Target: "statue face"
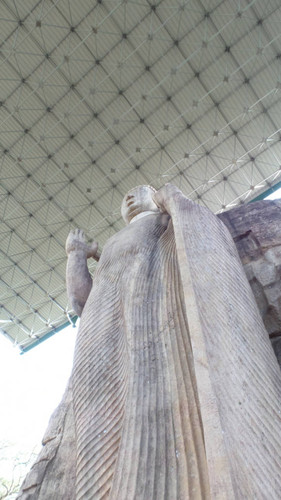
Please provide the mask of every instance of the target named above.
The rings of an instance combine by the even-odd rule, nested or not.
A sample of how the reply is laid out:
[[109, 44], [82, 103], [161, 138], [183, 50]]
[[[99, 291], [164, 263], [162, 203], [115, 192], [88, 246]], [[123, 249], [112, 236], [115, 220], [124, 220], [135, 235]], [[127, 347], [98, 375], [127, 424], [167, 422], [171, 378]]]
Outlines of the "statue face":
[[156, 192], [153, 188], [149, 186], [138, 186], [127, 193], [124, 198], [122, 204], [121, 209], [121, 213], [124, 220], [128, 225], [132, 218], [141, 213], [148, 211], [159, 212], [159, 209], [152, 199], [152, 195]]

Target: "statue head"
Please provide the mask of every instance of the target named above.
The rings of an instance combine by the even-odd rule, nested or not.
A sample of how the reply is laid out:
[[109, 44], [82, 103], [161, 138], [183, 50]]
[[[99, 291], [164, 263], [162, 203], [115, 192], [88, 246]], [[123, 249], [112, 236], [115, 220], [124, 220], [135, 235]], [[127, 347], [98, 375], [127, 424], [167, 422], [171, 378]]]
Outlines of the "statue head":
[[159, 209], [155, 203], [152, 198], [153, 194], [157, 191], [153, 187], [146, 185], [138, 186], [130, 190], [125, 196], [122, 202], [121, 209], [121, 214], [126, 224], [129, 224], [132, 219], [137, 215], [143, 212], [159, 212]]

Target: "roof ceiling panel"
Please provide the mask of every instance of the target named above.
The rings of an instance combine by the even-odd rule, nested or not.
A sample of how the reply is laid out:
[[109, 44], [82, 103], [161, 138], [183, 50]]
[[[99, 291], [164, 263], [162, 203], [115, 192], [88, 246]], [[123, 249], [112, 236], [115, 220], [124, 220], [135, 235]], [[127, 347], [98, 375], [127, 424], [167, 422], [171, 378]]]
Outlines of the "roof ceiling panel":
[[[254, 17], [261, 21], [260, 25], [265, 25], [269, 30], [270, 35], [274, 37], [276, 35], [280, 35], [280, 30], [278, 34], [276, 28], [281, 19], [280, 6], [279, 0], [272, 0], [269, 2], [264, 3], [260, 2], [256, 2], [252, 9]], [[272, 25], [274, 23], [273, 31], [271, 31]]]
[[193, 0], [189, 2], [176, 3], [172, 3], [169, 5], [166, 3], [159, 4], [159, 7], [156, 12], [159, 19], [174, 41], [175, 40], [181, 40], [187, 35], [187, 26], [190, 33], [190, 26], [197, 26], [202, 20], [204, 11], [204, 7], [197, 2]]
[[26, 174], [22, 170], [18, 163], [13, 160], [6, 154], [2, 161], [1, 170], [1, 182], [3, 191], [6, 195], [10, 190], [10, 192], [26, 179]]
[[[68, 173], [65, 173], [69, 170], [63, 166], [57, 165], [57, 163], [51, 158], [46, 157], [42, 159], [40, 157], [40, 163], [37, 159], [38, 166], [32, 172], [32, 177], [37, 187], [34, 192], [35, 197], [42, 192], [47, 196], [49, 194], [57, 193], [63, 183], [64, 186], [69, 180]], [[56, 202], [59, 203], [60, 199]], [[52, 192], [52, 188], [55, 190]], [[25, 163], [27, 164], [27, 160]]]
[[[278, 63], [275, 58], [275, 60], [268, 68], [268, 65], [263, 65], [263, 67], [257, 75], [253, 75], [251, 79], [251, 85], [256, 96], [267, 96], [267, 102], [270, 102], [270, 98], [273, 100], [278, 89], [278, 70], [280, 70], [280, 61], [278, 65]], [[266, 109], [266, 105], [264, 102], [263, 104]]]
[[[64, 324], [71, 315], [65, 291], [65, 240], [70, 228], [81, 227], [103, 246], [107, 238], [122, 227], [119, 209], [124, 193], [135, 185], [152, 183], [157, 189], [165, 182], [173, 182], [194, 200], [216, 212], [250, 200], [273, 184], [280, 181], [281, 148], [280, 135], [280, 46], [281, 2], [211, 0], [207, 4], [199, 0], [159, 0], [152, 4], [147, 1], [128, 0], [117, 3], [113, 0], [71, 2], [64, 0], [39, 2], [35, 0], [13, 1], [3, 0], [1, 9], [0, 88], [0, 151], [1, 272], [0, 290], [2, 307], [1, 319], [12, 321], [1, 326], [8, 337], [23, 348], [30, 346], [55, 327]], [[92, 272], [96, 265], [94, 261], [89, 264]]]
[[[138, 185], [153, 185], [156, 183], [154, 182], [149, 182], [150, 179], [148, 178], [147, 173], [148, 173], [143, 166], [141, 168], [137, 170], [133, 170], [126, 175], [122, 180], [119, 185], [120, 187], [120, 192], [125, 193], [131, 189]], [[147, 169], [150, 173], [153, 167], [153, 172], [154, 170], [154, 165], [151, 165], [150, 168], [147, 165]], [[120, 206], [119, 204], [118, 216], [119, 218], [120, 216]], [[116, 212], [117, 214], [117, 209]]]
[[1, 258], [1, 268], [2, 266], [1, 276], [4, 276], [6, 274], [6, 270], [9, 271], [12, 267], [14, 262], [18, 262], [17, 261], [16, 255], [27, 250], [23, 247], [21, 238], [5, 223], [5, 232], [2, 233], [1, 237], [2, 245], [2, 249], [3, 253], [9, 253], [9, 263], [5, 269], [5, 261], [2, 253]]
[[264, 165], [266, 170], [266, 173], [270, 175], [270, 172], [280, 169], [281, 164], [280, 143], [280, 138], [279, 134], [275, 134], [272, 140], [267, 141], [267, 143], [263, 145], [259, 152], [258, 156], [255, 160]]
[[[114, 15], [114, 20], [116, 25], [118, 25], [122, 29], [124, 33], [130, 33], [134, 28], [138, 24], [142, 24], [145, 19], [151, 14], [151, 8], [148, 2], [121, 2], [116, 10], [116, 15]], [[111, 2], [111, 6], [116, 8], [116, 4], [113, 2]], [[109, 2], [107, 5], [109, 11]], [[144, 39], [142, 35], [141, 40]]]
[[193, 163], [200, 155], [200, 158], [205, 151], [201, 149], [201, 143], [199, 142], [195, 132], [194, 132], [193, 128], [186, 128], [179, 132], [176, 138], [165, 148], [166, 152], [169, 152], [173, 159], [173, 162], [170, 161], [169, 169], [173, 168], [174, 164], [181, 163], [185, 161]]

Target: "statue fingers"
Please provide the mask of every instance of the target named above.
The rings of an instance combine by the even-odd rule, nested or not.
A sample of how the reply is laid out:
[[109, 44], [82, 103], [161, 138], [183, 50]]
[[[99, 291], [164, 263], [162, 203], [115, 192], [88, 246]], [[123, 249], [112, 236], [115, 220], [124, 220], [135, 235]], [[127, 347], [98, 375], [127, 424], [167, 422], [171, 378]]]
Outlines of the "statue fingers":
[[70, 231], [66, 241], [66, 247], [65, 245], [66, 253], [68, 254], [72, 251], [83, 250], [87, 252], [87, 248], [85, 235], [83, 230], [77, 228], [75, 229]]
[[75, 238], [80, 241], [85, 242], [85, 234], [83, 230], [78, 228], [77, 227], [74, 231]]
[[66, 249], [67, 254], [68, 252], [68, 247], [70, 247], [71, 246], [73, 241], [75, 238], [75, 230], [71, 230], [68, 235], [66, 241], [65, 247]]

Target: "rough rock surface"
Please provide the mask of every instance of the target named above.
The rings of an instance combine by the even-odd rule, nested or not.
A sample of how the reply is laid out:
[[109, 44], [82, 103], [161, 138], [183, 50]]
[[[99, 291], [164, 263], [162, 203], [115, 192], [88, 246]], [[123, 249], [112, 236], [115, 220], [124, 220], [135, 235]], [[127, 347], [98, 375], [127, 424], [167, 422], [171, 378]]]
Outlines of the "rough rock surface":
[[274, 349], [281, 366], [281, 201], [277, 200], [272, 201], [268, 200], [263, 200], [238, 207], [219, 215], [219, 217], [227, 226], [234, 240], [247, 277], [253, 292], [266, 328], [272, 341]]
[[75, 500], [76, 454], [75, 431], [72, 400], [72, 389], [70, 381], [61, 402], [51, 417], [49, 424], [42, 441], [43, 446], [41, 451], [21, 487], [21, 492], [17, 498], [21, 500]]

